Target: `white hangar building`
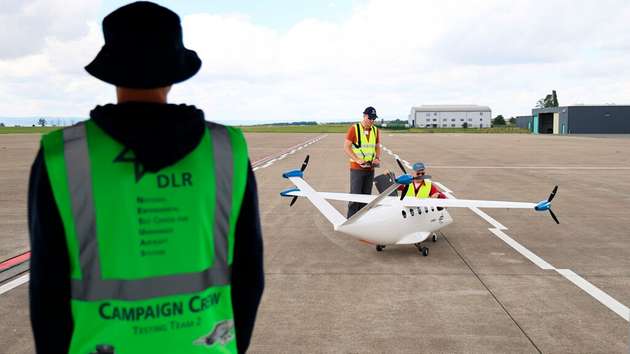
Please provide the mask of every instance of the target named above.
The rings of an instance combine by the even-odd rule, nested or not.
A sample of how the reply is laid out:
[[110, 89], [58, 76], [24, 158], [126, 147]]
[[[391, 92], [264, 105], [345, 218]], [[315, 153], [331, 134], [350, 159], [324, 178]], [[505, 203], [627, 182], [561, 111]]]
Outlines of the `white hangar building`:
[[423, 105], [412, 107], [409, 117], [409, 126], [420, 128], [461, 128], [466, 122], [468, 128], [487, 128], [491, 127], [491, 110], [488, 106], [468, 105]]

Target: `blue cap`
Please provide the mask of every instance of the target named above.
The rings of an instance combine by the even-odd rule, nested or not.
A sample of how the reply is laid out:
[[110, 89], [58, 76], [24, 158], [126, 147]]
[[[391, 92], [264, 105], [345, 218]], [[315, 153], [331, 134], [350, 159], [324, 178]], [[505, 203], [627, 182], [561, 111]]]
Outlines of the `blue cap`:
[[425, 169], [425, 165], [421, 162], [418, 162], [413, 164], [412, 168], [414, 171], [423, 170]]

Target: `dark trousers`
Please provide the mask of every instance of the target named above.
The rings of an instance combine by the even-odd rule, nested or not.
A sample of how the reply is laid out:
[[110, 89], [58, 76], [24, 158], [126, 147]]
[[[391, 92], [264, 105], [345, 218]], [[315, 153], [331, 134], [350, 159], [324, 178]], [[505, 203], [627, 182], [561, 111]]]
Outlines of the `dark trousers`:
[[[374, 171], [367, 171], [351, 169], [350, 172], [350, 193], [355, 194], [371, 194], [374, 177]], [[354, 202], [349, 202], [348, 209], [347, 217], [349, 218], [357, 212], [367, 204]]]

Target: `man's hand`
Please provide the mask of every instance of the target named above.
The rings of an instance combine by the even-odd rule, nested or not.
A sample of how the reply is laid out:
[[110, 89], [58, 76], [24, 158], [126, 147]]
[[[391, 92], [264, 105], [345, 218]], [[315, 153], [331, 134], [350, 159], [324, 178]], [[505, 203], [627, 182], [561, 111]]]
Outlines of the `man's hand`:
[[354, 161], [359, 165], [361, 166], [365, 164], [367, 163], [362, 159], [358, 158]]
[[379, 158], [375, 158], [372, 162], [372, 164], [376, 166], [380, 165], [380, 160]]

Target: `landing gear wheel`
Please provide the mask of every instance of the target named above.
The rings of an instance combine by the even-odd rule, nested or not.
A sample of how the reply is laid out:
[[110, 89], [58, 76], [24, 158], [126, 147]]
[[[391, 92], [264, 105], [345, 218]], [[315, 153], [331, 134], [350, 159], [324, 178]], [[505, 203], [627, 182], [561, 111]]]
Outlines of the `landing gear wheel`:
[[376, 245], [376, 251], [378, 252], [382, 252], [384, 250], [385, 246], [386, 245]]
[[437, 234], [434, 233], [432, 236], [432, 242], [436, 242], [437, 240]]
[[421, 251], [422, 255], [426, 257], [426, 255], [427, 257], [429, 253], [429, 249], [426, 247], [422, 247]]

